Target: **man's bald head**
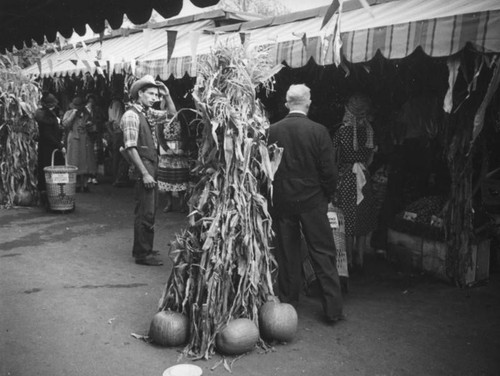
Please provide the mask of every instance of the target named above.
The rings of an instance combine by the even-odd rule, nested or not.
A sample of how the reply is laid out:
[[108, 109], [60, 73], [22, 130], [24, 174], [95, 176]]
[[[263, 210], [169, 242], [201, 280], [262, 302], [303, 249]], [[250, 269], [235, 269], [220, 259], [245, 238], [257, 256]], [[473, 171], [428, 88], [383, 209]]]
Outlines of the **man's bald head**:
[[299, 110], [303, 111], [307, 113], [311, 102], [311, 98], [310, 89], [306, 85], [302, 84], [298, 84], [296, 85], [291, 85], [288, 90], [286, 95], [286, 99], [287, 107], [291, 110]]

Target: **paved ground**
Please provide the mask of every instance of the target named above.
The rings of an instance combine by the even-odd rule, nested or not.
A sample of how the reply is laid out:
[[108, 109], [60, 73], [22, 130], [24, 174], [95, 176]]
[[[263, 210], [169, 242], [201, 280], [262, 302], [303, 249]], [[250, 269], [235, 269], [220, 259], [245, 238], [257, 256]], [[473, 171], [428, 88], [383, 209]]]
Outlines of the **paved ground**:
[[[130, 333], [146, 334], [171, 267], [168, 257], [168, 244], [186, 221], [179, 213], [159, 213], [156, 244], [166, 265], [157, 268], [135, 265], [131, 257], [132, 217], [132, 189], [101, 185], [94, 188], [92, 194], [77, 194], [77, 210], [70, 214], [50, 214], [39, 208], [23, 208], [0, 211], [0, 376], [62, 376], [145, 375], [160, 376], [165, 369], [179, 362], [190, 362], [189, 359], [179, 359], [179, 349], [159, 348], [133, 338]], [[233, 375], [255, 375], [413, 375], [500, 375], [500, 277], [496, 273], [486, 286], [462, 290], [425, 277], [398, 273], [393, 267], [380, 260], [369, 260], [370, 264], [365, 276], [353, 276], [345, 303], [348, 320], [330, 328], [320, 321], [320, 304], [316, 299], [304, 297], [299, 308], [299, 329], [297, 337], [292, 343], [275, 347], [274, 351], [266, 353], [256, 350], [233, 363]], [[211, 360], [195, 362], [203, 369], [203, 375], [228, 375], [222, 365], [211, 371], [220, 359], [216, 354]]]

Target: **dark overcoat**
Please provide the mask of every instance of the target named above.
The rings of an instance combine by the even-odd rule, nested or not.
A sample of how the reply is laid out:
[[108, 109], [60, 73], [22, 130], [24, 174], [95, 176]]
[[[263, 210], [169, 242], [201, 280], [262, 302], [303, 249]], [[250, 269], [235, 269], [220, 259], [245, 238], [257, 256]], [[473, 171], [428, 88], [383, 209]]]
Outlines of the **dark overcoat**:
[[[51, 166], [51, 158], [53, 150], [62, 148], [62, 140], [63, 132], [60, 126], [60, 122], [57, 116], [52, 111], [45, 107], [40, 107], [35, 113], [35, 119], [37, 122], [39, 130], [38, 149], [38, 169], [37, 167], [38, 186], [40, 190], [45, 190], [45, 186], [44, 167]], [[64, 159], [60, 153], [56, 152], [54, 164], [59, 165], [64, 164]]]
[[273, 209], [280, 213], [294, 214], [306, 212], [323, 203], [326, 204], [335, 191], [337, 171], [334, 164], [334, 152], [332, 142], [326, 127], [309, 119], [303, 113], [291, 113], [283, 119], [270, 127], [268, 142], [270, 144], [275, 143], [284, 149], [282, 159], [275, 177], [273, 185]]

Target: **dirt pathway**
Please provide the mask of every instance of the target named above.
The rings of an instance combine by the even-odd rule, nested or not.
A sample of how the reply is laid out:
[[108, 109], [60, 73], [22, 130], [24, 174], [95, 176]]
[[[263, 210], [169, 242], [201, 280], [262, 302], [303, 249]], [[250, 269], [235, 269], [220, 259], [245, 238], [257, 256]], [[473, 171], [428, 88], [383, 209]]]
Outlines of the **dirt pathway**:
[[[133, 199], [131, 189], [99, 185], [89, 194], [77, 194], [77, 212], [69, 214], [50, 214], [39, 208], [0, 210], [0, 376], [42, 376], [161, 375], [164, 370], [179, 361], [179, 349], [158, 348], [133, 338], [130, 333], [146, 334], [171, 267], [168, 257], [168, 245], [186, 221], [180, 213], [159, 213], [156, 246], [165, 262], [161, 268], [134, 265], [131, 252]], [[493, 275], [488, 285], [467, 290], [461, 290], [424, 277], [401, 274], [383, 261], [372, 260], [365, 276], [353, 276], [345, 303], [348, 320], [332, 327], [324, 325], [320, 319], [321, 308], [318, 299], [304, 296], [299, 307], [299, 331], [296, 339], [290, 344], [276, 346], [273, 351], [266, 353], [256, 350], [233, 363], [233, 375], [273, 375], [381, 375], [500, 375], [500, 275]], [[228, 375], [223, 365], [211, 370], [221, 357], [216, 355], [208, 361], [197, 361], [205, 375]], [[184, 358], [179, 362], [191, 362]]]

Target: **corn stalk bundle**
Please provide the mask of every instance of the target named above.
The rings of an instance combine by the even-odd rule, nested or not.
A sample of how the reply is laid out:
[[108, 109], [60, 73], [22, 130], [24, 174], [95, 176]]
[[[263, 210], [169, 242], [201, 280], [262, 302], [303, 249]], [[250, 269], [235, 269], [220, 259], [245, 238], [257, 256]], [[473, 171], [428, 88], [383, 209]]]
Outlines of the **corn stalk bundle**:
[[264, 192], [271, 189], [273, 177], [281, 159], [281, 150], [274, 145], [268, 147], [266, 134], [269, 124], [261, 104], [256, 97], [256, 89], [272, 90], [272, 78], [282, 66], [270, 66], [267, 50], [246, 50], [242, 47], [220, 46], [200, 63], [197, 82], [193, 94], [202, 129], [197, 164], [195, 171], [200, 178], [192, 190], [189, 203], [191, 208], [189, 228], [178, 235], [171, 252], [174, 266], [159, 305], [160, 310], [169, 309], [187, 314], [190, 319], [190, 340], [184, 351], [186, 355], [198, 358], [208, 358], [213, 354], [216, 335], [230, 319], [245, 317], [253, 320], [258, 326], [258, 310], [269, 295], [273, 295], [272, 278], [275, 262], [270, 250], [271, 221]]
[[37, 85], [23, 76], [13, 68], [0, 68], [0, 205], [8, 207], [14, 205], [33, 205], [37, 199], [37, 192], [35, 171], [37, 162], [36, 139], [38, 135], [38, 128], [33, 117], [39, 97], [39, 89]]

